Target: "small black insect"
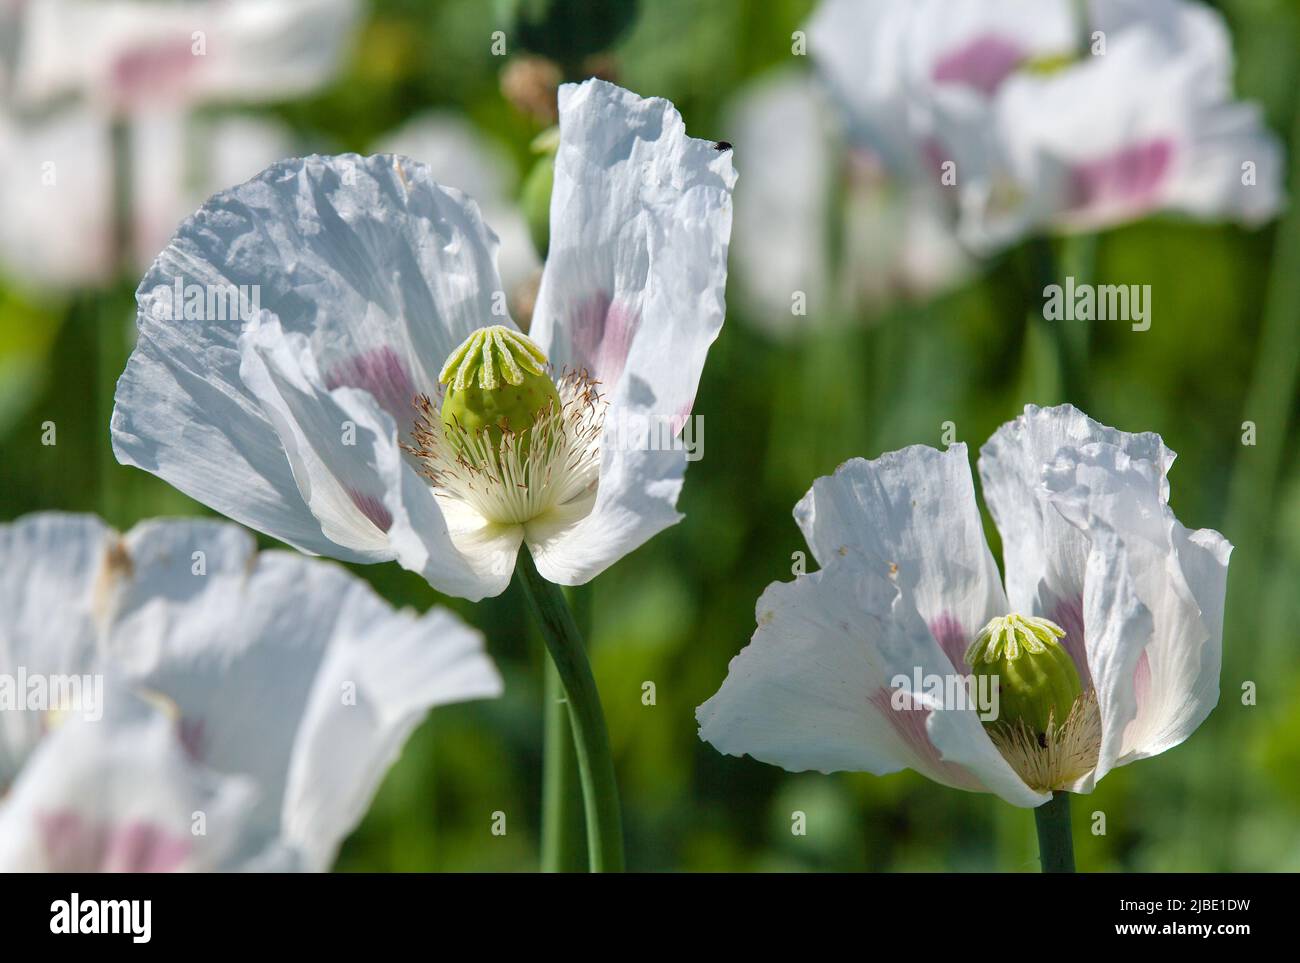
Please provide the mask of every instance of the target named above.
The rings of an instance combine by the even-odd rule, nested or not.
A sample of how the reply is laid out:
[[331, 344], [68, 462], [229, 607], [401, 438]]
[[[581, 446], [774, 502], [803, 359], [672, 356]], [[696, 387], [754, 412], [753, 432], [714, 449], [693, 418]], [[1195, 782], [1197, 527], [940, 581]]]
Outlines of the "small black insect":
[[725, 141], [719, 141], [714, 144], [714, 150], [720, 152], [730, 150], [732, 149], [732, 144]]

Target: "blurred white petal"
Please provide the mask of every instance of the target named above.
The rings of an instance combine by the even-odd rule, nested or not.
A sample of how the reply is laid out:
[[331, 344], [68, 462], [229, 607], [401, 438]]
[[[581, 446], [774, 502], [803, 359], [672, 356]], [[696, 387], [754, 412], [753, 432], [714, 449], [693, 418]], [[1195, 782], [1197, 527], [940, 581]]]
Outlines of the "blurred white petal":
[[16, 101], [34, 104], [70, 94], [92, 98], [112, 110], [133, 110], [153, 102], [181, 106], [211, 101], [261, 102], [287, 99], [307, 93], [325, 83], [337, 70], [360, 11], [356, 0], [204, 0], [192, 3], [161, 3], [148, 0], [44, 0], [24, 6], [9, 96]]
[[[0, 528], [0, 570], [9, 573], [0, 585], [10, 603], [0, 614], [5, 672], [24, 664], [32, 672], [94, 673], [109, 676], [104, 743], [127, 755], [133, 740], [140, 751], [120, 768], [150, 787], [134, 798], [117, 787], [116, 776], [83, 761], [84, 740], [74, 739], [65, 751], [62, 732], [81, 716], [73, 714], [57, 725], [38, 712], [31, 726], [0, 729], [0, 786], [17, 774], [12, 800], [26, 797], [28, 783], [40, 807], [71, 811], [69, 826], [92, 827], [91, 841], [145, 819], [175, 838], [196, 807], [176, 810], [176, 793], [195, 782], [229, 776], [256, 788], [230, 846], [260, 869], [287, 863], [310, 869], [327, 869], [343, 839], [357, 823], [408, 735], [432, 706], [498, 695], [502, 685], [478, 634], [441, 609], [420, 616], [394, 610], [361, 581], [338, 566], [283, 552], [256, 553], [250, 534], [229, 523], [182, 520], [146, 522], [120, 538], [95, 518], [40, 514]], [[112, 729], [125, 705], [138, 699], [164, 707], [169, 735], [119, 739]], [[13, 843], [0, 837], [0, 852]]]

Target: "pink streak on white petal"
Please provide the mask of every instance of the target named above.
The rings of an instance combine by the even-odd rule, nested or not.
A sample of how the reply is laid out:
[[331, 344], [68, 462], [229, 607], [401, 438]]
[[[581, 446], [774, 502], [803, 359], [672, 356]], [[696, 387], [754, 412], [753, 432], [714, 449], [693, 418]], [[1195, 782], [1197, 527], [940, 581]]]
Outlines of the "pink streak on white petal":
[[962, 766], [943, 760], [938, 749], [931, 740], [927, 727], [927, 721], [933, 710], [914, 704], [910, 692], [898, 695], [904, 706], [898, 709], [893, 708], [893, 700], [899, 690], [885, 687], [877, 690], [868, 698], [901, 739], [907, 752], [912, 756], [912, 768], [930, 778], [938, 778], [947, 785], [977, 791], [983, 791], [983, 785], [975, 776]]
[[127, 50], [109, 67], [112, 94], [118, 106], [127, 107], [151, 100], [179, 99], [183, 94], [184, 78], [201, 63], [192, 50], [192, 40], [187, 36]]
[[949, 658], [954, 668], [959, 671], [965, 671], [969, 668], [964, 656], [972, 637], [951, 613], [943, 613], [929, 624], [930, 632]]
[[348, 494], [353, 502], [366, 518], [374, 524], [377, 528], [386, 533], [390, 530], [393, 520], [391, 513], [378, 497], [352, 489], [348, 489]]
[[394, 417], [400, 431], [407, 431], [415, 416], [414, 408], [415, 390], [405, 363], [395, 350], [388, 346], [383, 346], [350, 357], [332, 367], [325, 375], [326, 388], [332, 390], [341, 387], [359, 388], [368, 391], [385, 411]]
[[1047, 617], [1065, 630], [1066, 634], [1061, 643], [1074, 662], [1085, 690], [1092, 687], [1093, 683], [1087, 660], [1086, 641], [1083, 613], [1083, 598], [1079, 596], [1072, 599], [1061, 600], [1055, 603]]
[[155, 825], [138, 821], [117, 826], [93, 824], [74, 811], [64, 810], [38, 815], [38, 822], [43, 845], [52, 870], [67, 872], [170, 872], [176, 870], [190, 853], [191, 844], [185, 838], [171, 835]]
[[1149, 209], [1157, 205], [1162, 184], [1172, 168], [1174, 145], [1169, 139], [1158, 139], [1128, 146], [1108, 155], [1073, 166], [1069, 172], [1069, 201], [1071, 212], [1082, 212], [1090, 209], [1123, 207], [1135, 211]]
[[1020, 46], [1011, 41], [993, 34], [986, 34], [948, 52], [935, 63], [931, 76], [936, 83], [960, 85], [972, 88], [987, 96], [994, 94], [1002, 83], [1025, 60], [1025, 53]]
[[1139, 715], [1151, 695], [1152, 676], [1149, 658], [1146, 650], [1144, 649], [1135, 666], [1133, 678], [1135, 701]]
[[611, 394], [622, 373], [641, 318], [636, 310], [628, 305], [611, 299], [610, 294], [599, 292], [578, 302], [571, 312], [569, 326], [574, 364], [587, 370], [591, 376], [602, 383], [604, 393]]
[[181, 718], [178, 725], [179, 736], [182, 747], [190, 759], [200, 761], [204, 754], [206, 747], [206, 736], [203, 720], [197, 719]]

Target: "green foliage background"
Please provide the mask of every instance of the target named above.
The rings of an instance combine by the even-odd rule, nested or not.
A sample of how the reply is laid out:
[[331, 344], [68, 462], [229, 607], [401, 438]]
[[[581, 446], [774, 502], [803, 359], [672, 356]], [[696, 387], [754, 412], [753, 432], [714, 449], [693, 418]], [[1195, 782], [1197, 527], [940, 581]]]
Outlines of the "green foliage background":
[[[1032, 817], [991, 797], [962, 794], [906, 773], [893, 776], [792, 774], [745, 759], [725, 758], [697, 739], [694, 708], [713, 693], [754, 628], [754, 602], [768, 582], [791, 578], [792, 552], [805, 549], [790, 510], [815, 479], [846, 459], [918, 443], [938, 445], [945, 420], [972, 449], [1029, 401], [1045, 403], [1024, 318], [1031, 305], [1021, 252], [1012, 252], [963, 289], [928, 305], [816, 327], [790, 344], [773, 344], [733, 307], [708, 363], [695, 410], [706, 419], [705, 458], [690, 468], [680, 506], [687, 518], [581, 590], [591, 607], [590, 648], [609, 723], [623, 797], [630, 869], [647, 870], [1030, 870], [1036, 867]], [[1183, 747], [1117, 771], [1075, 805], [1077, 859], [1084, 870], [1300, 870], [1300, 605], [1300, 463], [1297, 458], [1296, 377], [1300, 327], [1300, 225], [1289, 215], [1259, 232], [1155, 220], [1105, 234], [1099, 240], [1096, 281], [1153, 285], [1155, 324], [1144, 334], [1100, 323], [1093, 333], [1090, 415], [1126, 430], [1157, 430], [1180, 456], [1172, 476], [1173, 507], [1186, 526], [1220, 528], [1233, 542], [1221, 703]], [[448, 604], [483, 630], [507, 681], [502, 700], [439, 709], [413, 738], [339, 860], [339, 870], [532, 870], [537, 866], [541, 752], [541, 646], [515, 590], [477, 605], [442, 598], [394, 564], [355, 568], [395, 605]], [[112, 385], [125, 357], [133, 278], [112, 291], [39, 298], [12, 277], [0, 283], [0, 518], [53, 508], [99, 512], [121, 528], [153, 515], [205, 511], [151, 475], [116, 465], [107, 447]], [[504, 11], [480, 0], [378, 0], [342, 79], [314, 98], [269, 107], [321, 151], [367, 150], [375, 139], [426, 107], [453, 107], [509, 147], [523, 176], [538, 127], [503, 101], [489, 39]], [[648, 0], [615, 49], [620, 84], [674, 101], [693, 135], [727, 140], [720, 108], [748, 79], [791, 58], [790, 37], [810, 12], [807, 0]], [[1300, 90], [1300, 4], [1286, 0], [1223, 0], [1239, 56], [1238, 92], [1259, 101], [1293, 153]], [[40, 446], [41, 424], [58, 424], [58, 445]], [[807, 812], [807, 836], [790, 834], [793, 810]], [[1243, 446], [1241, 425], [1257, 423], [1259, 445]], [[494, 811], [507, 813], [507, 835], [489, 832]], [[1241, 685], [1258, 685], [1258, 705], [1242, 706]], [[642, 682], [656, 682], [657, 705], [642, 705]], [[1092, 812], [1105, 813], [1105, 835], [1092, 835]]]

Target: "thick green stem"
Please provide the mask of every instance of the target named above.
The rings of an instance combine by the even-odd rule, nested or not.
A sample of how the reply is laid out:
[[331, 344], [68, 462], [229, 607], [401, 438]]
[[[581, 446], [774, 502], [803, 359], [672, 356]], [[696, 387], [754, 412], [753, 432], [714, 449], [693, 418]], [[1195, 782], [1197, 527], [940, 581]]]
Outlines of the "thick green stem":
[[578, 872], [586, 866], [586, 851], [583, 838], [583, 807], [576, 752], [569, 722], [567, 702], [558, 673], [549, 656], [545, 659], [544, 702], [544, 744], [542, 798], [542, 871], [547, 872]]
[[1045, 873], [1074, 873], [1075, 868], [1071, 827], [1069, 794], [1063, 791], [1056, 791], [1050, 800], [1034, 810], [1040, 854], [1041, 870]]
[[594, 678], [577, 626], [560, 589], [540, 576], [527, 547], [522, 546], [518, 555], [515, 574], [538, 621], [564, 691], [576, 754], [585, 810], [590, 867], [593, 872], [617, 872], [623, 869], [623, 840], [618, 793], [606, 726]]

